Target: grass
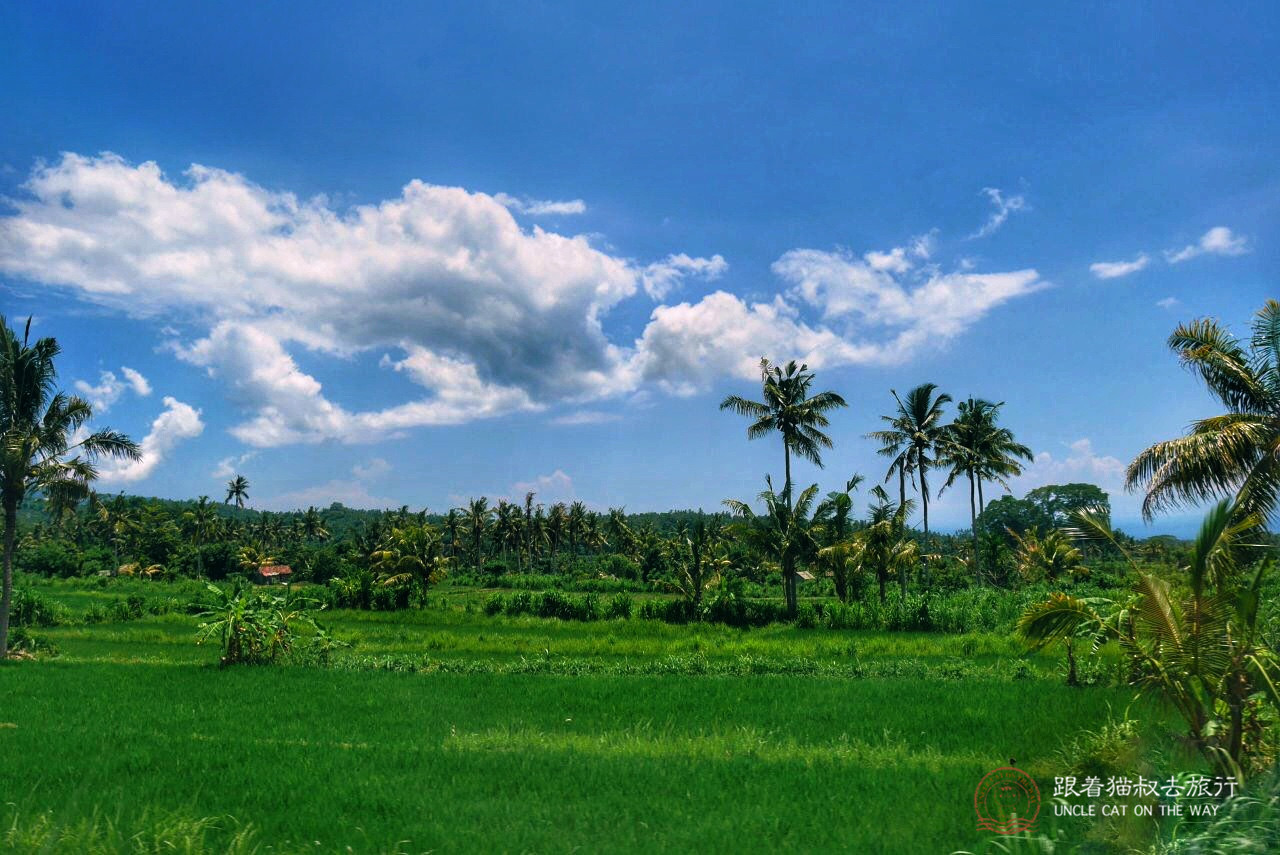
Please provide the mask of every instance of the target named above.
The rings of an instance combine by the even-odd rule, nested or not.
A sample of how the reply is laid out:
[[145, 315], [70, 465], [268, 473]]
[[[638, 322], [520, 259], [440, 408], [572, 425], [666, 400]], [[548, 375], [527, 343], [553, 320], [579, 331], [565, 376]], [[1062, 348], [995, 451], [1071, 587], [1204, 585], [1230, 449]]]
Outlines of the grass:
[[[485, 615], [458, 607], [392, 613], [337, 611], [321, 615], [335, 636], [352, 643], [335, 668], [271, 667], [217, 669], [218, 651], [194, 644], [197, 619], [180, 611], [98, 624], [67, 623], [37, 631], [60, 649], [57, 658], [0, 665], [0, 847], [21, 852], [114, 852], [731, 851], [746, 848], [789, 851], [946, 852], [989, 845], [975, 829], [973, 789], [984, 773], [1013, 759], [1051, 793], [1053, 776], [1068, 773], [1061, 750], [1081, 729], [1098, 727], [1130, 704], [1131, 689], [1064, 687], [1055, 656], [1027, 656], [1019, 643], [998, 634], [887, 633], [801, 629], [781, 624], [750, 630], [638, 620], [579, 622]], [[124, 583], [39, 586], [72, 615], [123, 595], [169, 598], [167, 586], [125, 579]], [[1140, 703], [1133, 713], [1149, 736], [1170, 724], [1166, 714]], [[1054, 830], [1081, 841], [1087, 829], [1065, 818]]]

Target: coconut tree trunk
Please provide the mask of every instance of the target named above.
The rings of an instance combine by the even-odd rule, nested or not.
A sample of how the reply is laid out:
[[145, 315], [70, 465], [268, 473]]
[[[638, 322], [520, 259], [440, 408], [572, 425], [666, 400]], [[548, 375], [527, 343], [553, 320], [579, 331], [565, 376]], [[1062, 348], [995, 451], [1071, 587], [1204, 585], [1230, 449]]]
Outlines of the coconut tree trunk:
[[4, 503], [4, 517], [3, 590], [0, 599], [0, 660], [7, 658], [13, 582], [12, 568], [16, 531], [16, 500], [6, 499]]
[[977, 512], [975, 502], [975, 480], [973, 470], [969, 469], [968, 476], [970, 489], [969, 494], [971, 510], [971, 531], [973, 550], [973, 565], [976, 581], [980, 582], [982, 578], [979, 556], [978, 541], [978, 534], [976, 528], [976, 520]]
[[982, 479], [980, 475], [976, 479], [977, 483], [978, 501], [978, 507], [980, 515], [985, 509], [985, 505], [983, 496]]
[[[797, 588], [794, 563], [794, 558], [789, 549], [784, 559], [784, 595], [788, 617], [794, 618], [798, 612], [797, 593]], [[791, 477], [790, 451], [784, 436], [784, 444], [785, 490], [788, 513], [788, 524], [794, 526], [794, 516]]]

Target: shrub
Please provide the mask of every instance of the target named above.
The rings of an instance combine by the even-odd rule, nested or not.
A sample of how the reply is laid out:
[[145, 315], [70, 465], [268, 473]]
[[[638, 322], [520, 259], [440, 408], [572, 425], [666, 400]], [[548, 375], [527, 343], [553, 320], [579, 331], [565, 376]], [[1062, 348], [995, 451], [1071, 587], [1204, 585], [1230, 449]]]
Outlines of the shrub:
[[499, 593], [495, 593], [486, 598], [483, 608], [484, 613], [488, 616], [494, 616], [502, 613], [506, 605], [504, 596]]
[[271, 664], [292, 649], [297, 637], [297, 624], [309, 625], [318, 635], [323, 632], [304, 610], [292, 608], [283, 598], [252, 589], [238, 589], [233, 596], [215, 585], [207, 585], [211, 598], [200, 616], [207, 619], [200, 624], [197, 644], [217, 637], [222, 650], [220, 665], [251, 664]]
[[11, 627], [50, 627], [59, 623], [61, 616], [58, 608], [34, 591], [15, 588], [12, 595], [10, 617]]
[[606, 604], [603, 615], [604, 619], [627, 619], [632, 616], [633, 608], [633, 602], [631, 596], [625, 593], [617, 593]]

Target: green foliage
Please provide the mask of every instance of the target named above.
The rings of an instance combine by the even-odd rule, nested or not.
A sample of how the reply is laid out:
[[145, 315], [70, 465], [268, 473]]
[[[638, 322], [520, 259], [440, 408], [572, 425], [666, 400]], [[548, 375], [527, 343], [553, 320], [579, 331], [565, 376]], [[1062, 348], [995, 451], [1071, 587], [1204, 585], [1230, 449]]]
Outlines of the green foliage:
[[305, 611], [287, 602], [285, 598], [275, 596], [260, 590], [242, 588], [231, 594], [216, 585], [207, 585], [209, 598], [199, 616], [205, 620], [199, 625], [199, 644], [211, 639], [218, 640], [222, 653], [220, 661], [223, 666], [242, 664], [271, 664], [292, 650], [297, 639], [299, 624], [316, 631], [316, 624]]

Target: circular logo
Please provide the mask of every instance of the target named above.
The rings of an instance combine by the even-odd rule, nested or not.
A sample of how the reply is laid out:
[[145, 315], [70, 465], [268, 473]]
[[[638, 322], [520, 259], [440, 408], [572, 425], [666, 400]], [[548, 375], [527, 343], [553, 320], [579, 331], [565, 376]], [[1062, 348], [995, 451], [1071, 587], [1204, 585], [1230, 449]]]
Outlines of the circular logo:
[[978, 784], [974, 796], [974, 806], [979, 820], [978, 829], [1005, 835], [1017, 834], [1032, 829], [1039, 812], [1041, 799], [1038, 787], [1033, 779], [1023, 771], [1014, 767], [1001, 767], [988, 772]]

